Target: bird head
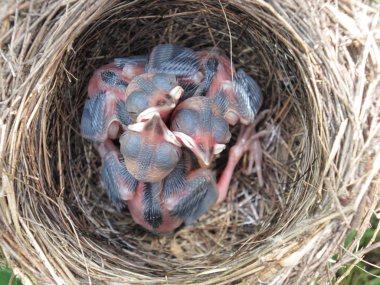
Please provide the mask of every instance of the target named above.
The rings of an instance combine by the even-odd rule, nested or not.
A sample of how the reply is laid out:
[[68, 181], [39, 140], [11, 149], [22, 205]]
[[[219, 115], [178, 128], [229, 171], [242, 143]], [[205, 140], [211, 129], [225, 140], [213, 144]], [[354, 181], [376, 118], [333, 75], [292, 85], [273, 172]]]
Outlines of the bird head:
[[137, 180], [145, 182], [156, 182], [161, 180], [167, 176], [176, 166], [181, 156], [181, 145], [171, 131], [166, 126], [162, 120], [159, 113], [150, 113], [150, 114], [142, 119], [142, 121], [137, 123], [128, 125], [127, 129], [120, 138], [120, 149], [124, 158], [125, 164], [128, 170]]
[[223, 118], [217, 105], [211, 100], [209, 98], [200, 96], [187, 99], [177, 106], [172, 116], [171, 129], [176, 137], [188, 148], [194, 153], [202, 167], [207, 167], [211, 164], [213, 156], [219, 153], [225, 148], [225, 144], [229, 142], [231, 135], [228, 124]]

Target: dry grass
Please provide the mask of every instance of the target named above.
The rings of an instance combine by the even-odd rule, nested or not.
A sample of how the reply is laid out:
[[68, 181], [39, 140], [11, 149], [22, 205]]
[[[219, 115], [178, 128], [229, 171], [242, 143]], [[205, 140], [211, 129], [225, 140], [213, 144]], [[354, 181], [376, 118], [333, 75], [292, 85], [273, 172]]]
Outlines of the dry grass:
[[[370, 215], [379, 210], [380, 128], [380, 101], [379, 4], [350, 0], [336, 2], [291, 0], [262, 2], [258, 0], [210, 1], [133, 1], [129, 3], [105, 0], [89, 1], [32, 1], [4, 2], [0, 10], [0, 87], [1, 93], [0, 116], [0, 164], [1, 178], [0, 201], [0, 246], [11, 266], [34, 277], [39, 283], [76, 284], [184, 283], [221, 284], [239, 283], [296, 284], [331, 282], [338, 267], [329, 267], [328, 260], [335, 253], [339, 253], [338, 264], [350, 255], [339, 247], [348, 229], [357, 229], [359, 233], [357, 242], [369, 223]], [[265, 96], [263, 109], [271, 110], [258, 128], [272, 131], [263, 141], [265, 187], [259, 188], [256, 175], [245, 176], [241, 168], [237, 169], [227, 200], [222, 206], [214, 209], [194, 225], [164, 236], [153, 236], [135, 225], [127, 211], [117, 212], [109, 203], [99, 179], [99, 160], [89, 143], [83, 140], [78, 133], [81, 112], [86, 94], [86, 85], [93, 70], [114, 57], [148, 53], [157, 44], [170, 42], [199, 49], [216, 45], [225, 50], [235, 64], [242, 66], [262, 85]], [[226, 161], [222, 155], [214, 165], [219, 171]]]

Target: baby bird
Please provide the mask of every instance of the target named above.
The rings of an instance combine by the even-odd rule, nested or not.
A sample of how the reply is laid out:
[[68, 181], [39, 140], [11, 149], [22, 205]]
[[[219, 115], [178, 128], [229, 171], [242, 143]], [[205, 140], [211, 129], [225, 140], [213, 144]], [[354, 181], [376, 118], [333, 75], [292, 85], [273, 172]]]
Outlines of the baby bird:
[[184, 150], [181, 158], [174, 170], [163, 180], [154, 183], [140, 182], [136, 189], [136, 193], [131, 200], [128, 200], [128, 207], [135, 222], [150, 231], [157, 233], [167, 232], [172, 231], [177, 228], [183, 223], [190, 225], [203, 214], [208, 211], [217, 200], [218, 194], [214, 177], [209, 169], [202, 168], [201, 169], [188, 150]]
[[[180, 82], [193, 85], [196, 90], [190, 95], [195, 96], [206, 96], [215, 101], [220, 108], [225, 119], [230, 125], [234, 125], [239, 121], [243, 124], [247, 125], [252, 123], [262, 103], [262, 95], [261, 90], [255, 80], [246, 74], [244, 70], [240, 69], [236, 72], [234, 66], [229, 58], [218, 48], [213, 48], [197, 52], [192, 51], [191, 49], [169, 44], [166, 44], [155, 47], [149, 57], [146, 69], [152, 72], [161, 72], [178, 76]], [[185, 98], [188, 98], [188, 93]]]
[[110, 140], [106, 140], [105, 142], [95, 146], [102, 160], [102, 168], [101, 172], [103, 181], [109, 198], [112, 204], [118, 209], [122, 209], [125, 205], [125, 201], [133, 198], [138, 182], [128, 171], [123, 158], [118, 147]]
[[126, 99], [124, 105], [126, 112], [131, 119], [135, 122], [142, 121], [139, 117], [149, 116], [149, 114], [157, 113], [157, 111], [165, 122], [180, 98], [183, 94], [183, 88], [177, 85], [177, 81], [175, 76], [161, 73], [146, 73], [139, 76], [134, 77], [125, 92]]
[[213, 156], [219, 153], [225, 149], [225, 144], [229, 142], [231, 135], [228, 124], [224, 119], [217, 105], [207, 97], [200, 96], [190, 98], [179, 104], [173, 113], [171, 120], [171, 126], [170, 128], [175, 136], [188, 148], [193, 152], [198, 159], [201, 166], [206, 167], [210, 166]]
[[171, 131], [167, 127], [160, 116], [158, 112], [154, 113], [150, 113], [148, 117], [143, 117], [141, 122], [129, 125], [120, 138], [120, 149], [125, 161], [125, 164], [128, 170], [138, 181], [147, 182], [158, 182], [167, 176], [176, 166], [181, 156], [181, 145]]
[[95, 71], [88, 85], [88, 98], [85, 103], [80, 126], [82, 136], [94, 142], [100, 143], [104, 142], [108, 139], [116, 139], [120, 134], [120, 129], [122, 125], [126, 126], [133, 121], [123, 109], [123, 103], [126, 99], [125, 93], [128, 86], [134, 77], [143, 73], [147, 58], [140, 56], [134, 56], [127, 58], [120, 58], [116, 59], [111, 63], [101, 67]]
[[[253, 172], [253, 163], [259, 179], [259, 185], [263, 184], [261, 166], [262, 154], [259, 139], [268, 133], [264, 131], [256, 133], [256, 125], [264, 117], [265, 113], [257, 115], [263, 100], [261, 91], [255, 80], [245, 73], [243, 69], [236, 70], [231, 61], [222, 51], [216, 48], [195, 52], [191, 49], [170, 44], [163, 44], [155, 47], [149, 56], [136, 56], [125, 58], [119, 58], [97, 70], [89, 82], [87, 99], [84, 107], [81, 124], [81, 135], [93, 141], [102, 159], [102, 176], [110, 200], [119, 210], [127, 203], [132, 216], [136, 223], [155, 233], [172, 231], [183, 223], [187, 225], [191, 224], [214, 205], [224, 200], [235, 168], [242, 156], [248, 153], [248, 172]], [[235, 145], [230, 150], [227, 164], [218, 182], [209, 167], [214, 156], [224, 150], [231, 137], [229, 126], [239, 122], [243, 125]], [[118, 138], [120, 143], [120, 150], [114, 143]]]
[[[179, 81], [194, 86], [190, 96], [205, 96], [213, 101], [219, 108], [222, 116], [229, 125], [234, 125], [239, 122], [248, 127], [242, 127], [242, 132], [238, 139], [236, 149], [245, 150], [233, 159], [231, 155], [231, 161], [237, 160], [236, 164], [246, 151], [249, 153], [249, 166], [248, 170], [252, 173], [252, 166], [254, 161], [257, 174], [261, 185], [263, 184], [261, 167], [262, 153], [258, 138], [263, 134], [256, 135], [254, 129], [257, 123], [256, 116], [262, 104], [263, 98], [261, 89], [253, 78], [246, 74], [244, 70], [240, 69], [236, 72], [234, 66], [231, 61], [220, 49], [216, 48], [200, 51], [195, 53], [187, 48], [180, 47], [172, 45], [160, 45], [154, 49], [148, 60], [148, 65], [153, 69], [161, 69], [176, 75], [180, 77]], [[208, 151], [199, 151], [204, 145], [188, 138], [185, 131], [179, 134], [178, 138], [198, 156], [203, 163], [203, 166], [209, 164], [212, 154]], [[219, 149], [223, 149], [221, 145], [215, 144], [216, 153]], [[234, 167], [229, 166], [227, 172], [232, 174]], [[177, 131], [172, 121], [172, 130], [177, 136]], [[223, 188], [228, 187], [229, 182], [223, 184]], [[229, 181], [224, 175], [222, 181]], [[163, 59], [171, 64], [166, 64], [161, 60]], [[182, 98], [190, 98], [188, 94]], [[181, 104], [177, 107], [180, 109]], [[185, 69], [187, 73], [183, 72]]]

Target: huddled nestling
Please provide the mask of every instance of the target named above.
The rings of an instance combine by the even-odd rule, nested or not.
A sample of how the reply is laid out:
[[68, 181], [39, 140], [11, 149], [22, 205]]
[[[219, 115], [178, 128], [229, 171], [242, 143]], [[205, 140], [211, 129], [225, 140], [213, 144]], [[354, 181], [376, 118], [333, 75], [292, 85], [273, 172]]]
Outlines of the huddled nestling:
[[[111, 202], [119, 209], [127, 205], [135, 222], [147, 229], [155, 233], [172, 231], [183, 223], [187, 225], [191, 224], [214, 205], [224, 201], [235, 167], [245, 152], [248, 158], [248, 172], [256, 172], [259, 183], [263, 184], [261, 169], [262, 153], [259, 140], [266, 132], [256, 133], [255, 127], [261, 116], [257, 116], [263, 100], [261, 91], [257, 83], [242, 69], [235, 70], [232, 62], [218, 47], [195, 52], [191, 49], [170, 44], [163, 44], [155, 47], [148, 56], [132, 56], [125, 58], [115, 58], [112, 62], [97, 69], [90, 80], [88, 87], [88, 97], [84, 106], [81, 122], [81, 135], [92, 142], [102, 160], [102, 179]], [[230, 126], [238, 123], [242, 124], [236, 144], [230, 148], [227, 164], [218, 181], [210, 166], [214, 157], [225, 149], [231, 138]]]

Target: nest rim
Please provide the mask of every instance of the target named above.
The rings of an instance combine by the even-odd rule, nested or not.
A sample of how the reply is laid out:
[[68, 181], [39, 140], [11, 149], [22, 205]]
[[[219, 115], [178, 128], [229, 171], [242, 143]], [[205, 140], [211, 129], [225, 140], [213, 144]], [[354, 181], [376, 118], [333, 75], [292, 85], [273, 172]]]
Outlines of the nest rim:
[[[373, 202], [362, 212], [358, 211], [366, 197], [375, 197], [372, 180], [376, 178], [380, 159], [376, 152], [376, 136], [365, 139], [378, 122], [368, 101], [358, 112], [349, 103], [353, 97], [349, 81], [357, 75], [350, 72], [355, 63], [342, 68], [342, 62], [350, 60], [361, 63], [365, 72], [378, 59], [363, 49], [369, 44], [357, 35], [346, 48], [347, 52], [342, 58], [331, 57], [334, 45], [321, 39], [321, 22], [315, 19], [302, 20], [300, 16], [319, 12], [319, 5], [289, 0], [281, 4], [271, 4], [258, 1], [204, 2], [185, 0], [173, 4], [143, 1], [120, 3], [116, 1], [94, 1], [93, 5], [74, 3], [64, 8], [54, 1], [45, 7], [36, 24], [27, 23], [36, 36], [26, 49], [26, 37], [14, 38], [14, 46], [21, 42], [19, 57], [23, 64], [13, 71], [14, 58], [7, 56], [3, 67], [17, 79], [8, 86], [9, 110], [16, 108], [3, 123], [9, 138], [0, 140], [2, 181], [0, 225], [5, 229], [0, 244], [8, 260], [17, 260], [18, 265], [38, 279], [60, 283], [81, 281], [88, 283], [96, 281], [144, 283], [167, 282], [177, 284], [190, 281], [205, 284], [225, 284], [241, 280], [279, 280], [291, 283], [297, 280], [295, 272], [308, 272], [308, 276], [337, 249], [348, 229], [356, 220], [361, 230], [369, 223], [368, 210], [375, 207]], [[181, 44], [198, 50], [209, 45], [221, 47], [238, 66], [247, 66], [248, 73], [258, 80], [265, 93], [264, 107], [272, 110], [258, 129], [271, 128], [272, 134], [263, 140], [266, 189], [255, 189], [255, 176], [246, 177], [238, 170], [235, 180], [240, 184], [230, 186], [228, 201], [202, 218], [194, 226], [183, 228], [169, 235], [154, 236], [136, 227], [127, 212], [118, 213], [107, 203], [108, 199], [99, 185], [99, 161], [90, 144], [79, 137], [79, 118], [85, 97], [85, 88], [92, 71], [113, 57], [140, 54], [157, 44], [166, 42]], [[297, 256], [303, 257], [303, 264], [315, 257], [322, 247], [324, 251], [308, 270], [297, 267]], [[363, 97], [374, 102], [376, 86], [368, 82], [362, 90]], [[327, 5], [325, 14], [332, 15], [330, 21], [340, 23], [335, 7]], [[351, 181], [350, 173], [355, 177], [370, 177], [368, 184]], [[322, 43], [332, 50], [319, 50], [314, 46]], [[262, 211], [246, 213], [253, 204]], [[6, 32], [0, 43], [13, 39]], [[353, 162], [345, 162], [348, 152], [354, 157]], [[256, 221], [253, 216], [265, 214], [265, 219]], [[45, 269], [38, 273], [33, 260]], [[18, 7], [11, 15], [17, 10], [22, 17], [23, 8]], [[11, 248], [24, 247], [11, 254]], [[336, 70], [348, 72], [346, 78]], [[379, 84], [379, 75], [371, 75]], [[293, 10], [295, 4], [301, 5], [299, 10]], [[365, 155], [363, 145], [370, 149]], [[19, 240], [11, 241], [13, 233]], [[349, 182], [350, 190], [343, 187]], [[48, 34], [43, 28], [52, 30]]]

